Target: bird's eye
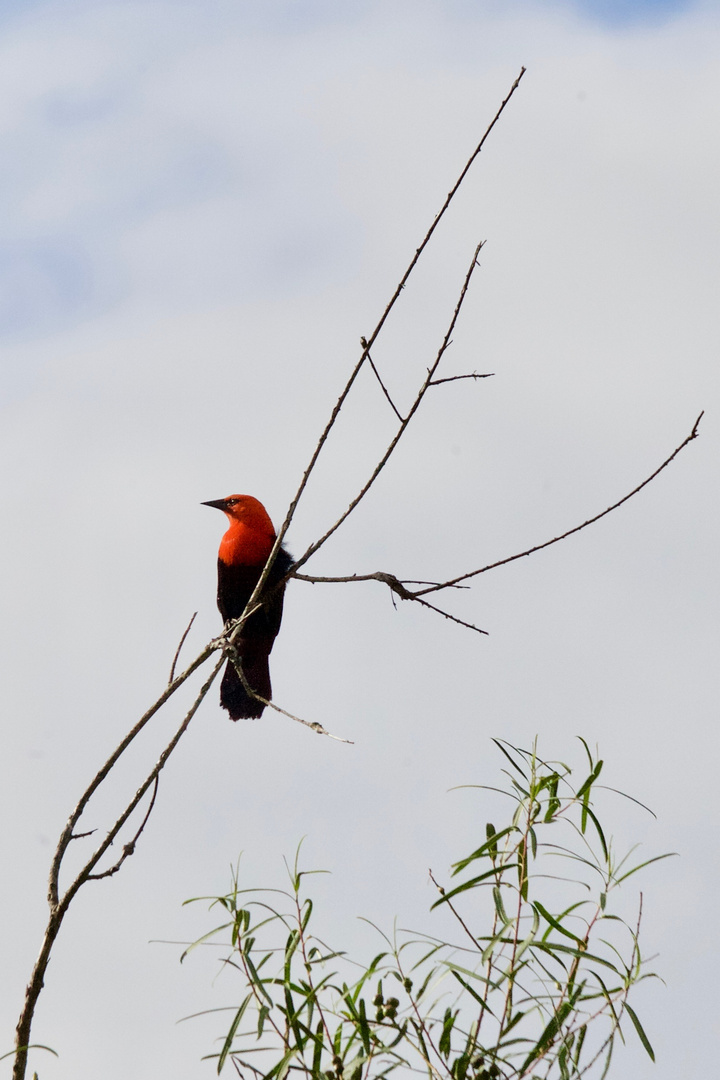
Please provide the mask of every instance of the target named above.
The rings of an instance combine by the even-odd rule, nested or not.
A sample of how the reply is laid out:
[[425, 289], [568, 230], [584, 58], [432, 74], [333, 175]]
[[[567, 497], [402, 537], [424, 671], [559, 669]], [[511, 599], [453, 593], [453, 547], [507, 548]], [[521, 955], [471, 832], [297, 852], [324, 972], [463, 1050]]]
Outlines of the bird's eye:
[[239, 501], [236, 499], [228, 499], [226, 503], [227, 507], [232, 507], [236, 505]]

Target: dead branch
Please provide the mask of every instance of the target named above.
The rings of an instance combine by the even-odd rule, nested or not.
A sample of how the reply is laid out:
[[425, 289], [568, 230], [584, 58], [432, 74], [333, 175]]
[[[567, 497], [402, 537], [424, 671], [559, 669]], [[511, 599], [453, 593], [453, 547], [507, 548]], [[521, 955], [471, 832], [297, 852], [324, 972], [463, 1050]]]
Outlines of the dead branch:
[[467, 374], [461, 374], [432, 380], [430, 384], [431, 386], [435, 386], [446, 383], [467, 379], [471, 379], [475, 380], [493, 377], [495, 373], [478, 373], [474, 372]]
[[139, 827], [131, 841], [123, 846], [122, 853], [117, 862], [111, 867], [97, 874], [93, 873], [87, 875], [87, 880], [97, 880], [114, 875], [120, 868], [125, 860], [134, 853], [136, 844], [146, 825], [153, 810], [158, 790], [159, 782], [159, 776], [155, 776], [153, 791], [149, 805], [145, 815]]
[[198, 613], [196, 611], [191, 618], [181, 638], [174, 656], [171, 667], [168, 683], [168, 685], [172, 684], [175, 674], [176, 667], [179, 656], [183, 646]]
[[385, 396], [399, 421], [403, 423], [405, 418], [400, 413], [394, 403], [382, 379], [370, 353], [366, 339], [363, 337], [360, 344], [367, 350], [367, 359]]
[[433, 585], [418, 591], [418, 596], [450, 587], [486, 572], [549, 547], [588, 527], [614, 511], [632, 498], [653, 481], [679, 454], [691, 441], [698, 437], [698, 427], [704, 413], [704, 409], [697, 418], [690, 433], [652, 473], [631, 491], [606, 509], [558, 536], [513, 555], [464, 574], [439, 584]]
[[[58, 879], [62, 860], [73, 834], [73, 828], [89, 798], [99, 782], [98, 777], [104, 778], [122, 751], [115, 751], [84, 795], [60, 838], [51, 869], [49, 896], [50, 913], [40, 952], [25, 993], [25, 999], [16, 1030], [16, 1050], [13, 1068], [13, 1080], [24, 1080], [26, 1070], [31, 1028], [37, 1001], [44, 984], [44, 979], [54, 943], [70, 904], [81, 887], [93, 877], [95, 868], [149, 788], [156, 780], [192, 719], [224, 662], [223, 657], [216, 665], [187, 713], [173, 738], [161, 754], [155, 766], [102, 842], [60, 898], [58, 894]], [[145, 715], [121, 745], [124, 749], [160, 706], [157, 702]], [[202, 661], [197, 660], [170, 685], [176, 689]], [[159, 701], [167, 700], [171, 688], [169, 687]], [[212, 650], [208, 648], [201, 655], [205, 660]], [[150, 811], [140, 829], [144, 829]], [[133, 852], [127, 852], [121, 862]]]
[[[371, 348], [378, 337], [414, 269], [471, 168], [516, 90], [526, 70], [523, 66], [480, 141], [468, 160], [422, 240], [370, 337], [364, 340], [363, 350], [335, 404], [327, 424], [320, 437], [295, 494], [290, 504], [263, 572], [247, 605], [249, 610], [255, 604], [264, 587], [278, 551], [294, 517], [298, 504], [330, 433], [360, 371], [363, 366]], [[303, 559], [310, 558], [310, 548]]]
[[316, 733], [346, 744], [353, 745], [355, 741], [337, 736], [326, 730], [319, 722], [305, 720], [283, 709], [270, 700], [265, 698], [254, 690], [248, 683], [242, 664], [241, 658], [231, 641], [226, 641], [225, 646], [225, 651], [240, 678], [244, 689], [247, 694], [267, 707], [307, 727]]
[[[403, 600], [415, 601], [441, 615], [447, 619], [484, 635], [488, 632], [449, 613], [422, 599], [417, 592], [407, 589], [406, 584], [418, 583], [409, 581], [403, 582], [394, 575], [382, 571], [361, 575], [354, 574], [343, 577], [327, 577], [306, 575], [291, 572], [293, 578], [311, 583], [345, 583], [375, 580], [386, 584], [390, 589], [392, 594], [399, 596]], [[460, 588], [464, 586], [454, 586]]]
[[[419, 582], [406, 579], [398, 579], [395, 575], [382, 571], [362, 575], [356, 574], [341, 576], [318, 576], [302, 574], [291, 569], [290, 576], [311, 583], [349, 583], [375, 580], [386, 584], [400, 599], [419, 602], [451, 620], [483, 634], [487, 632], [423, 601], [422, 597], [430, 593], [450, 588], [465, 587], [460, 584], [473, 577], [544, 549], [565, 539], [589, 526], [615, 510], [637, 494], [657, 477], [699, 433], [699, 424], [704, 411], [696, 419], [691, 432], [673, 451], [653, 473], [628, 493], [606, 509], [558, 536], [513, 555], [443, 582]], [[416, 590], [409, 590], [406, 584], [422, 584], [427, 587]]]
[[435, 359], [426, 376], [405, 419], [401, 423], [396, 433], [365, 484], [340, 517], [318, 540], [312, 543], [294, 565], [299, 568], [332, 536], [354, 510], [370, 489], [391, 456], [420, 406], [429, 388], [433, 377], [449, 345], [451, 337], [466, 298], [472, 277], [478, 265], [477, 258], [484, 242], [480, 242], [476, 248], [466, 275], [449, 325]]

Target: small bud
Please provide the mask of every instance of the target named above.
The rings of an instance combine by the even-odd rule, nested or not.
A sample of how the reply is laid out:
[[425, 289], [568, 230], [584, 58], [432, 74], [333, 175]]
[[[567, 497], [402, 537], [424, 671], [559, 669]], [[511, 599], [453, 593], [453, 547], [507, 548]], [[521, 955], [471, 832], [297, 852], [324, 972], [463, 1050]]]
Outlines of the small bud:
[[384, 1002], [384, 998], [382, 993], [378, 993], [373, 999], [373, 1005], [377, 1007], [381, 1007]]
[[376, 1013], [376, 1017], [375, 1018], [378, 1023], [382, 1023], [384, 1019], [385, 1015], [382, 1009], [378, 1009]]
[[406, 977], [403, 982], [404, 989], [409, 993], [412, 989], [413, 984], [410, 978]]
[[398, 998], [392, 997], [388, 999], [387, 1004], [390, 1008], [395, 1008], [396, 1010], [400, 1003]]

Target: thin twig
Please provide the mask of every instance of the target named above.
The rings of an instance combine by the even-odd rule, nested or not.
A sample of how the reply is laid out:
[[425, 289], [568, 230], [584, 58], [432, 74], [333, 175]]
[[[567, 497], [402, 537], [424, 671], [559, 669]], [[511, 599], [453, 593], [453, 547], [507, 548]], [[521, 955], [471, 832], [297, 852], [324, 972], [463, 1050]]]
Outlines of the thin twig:
[[311, 544], [305, 552], [293, 565], [298, 569], [319, 549], [350, 515], [372, 486], [394, 451], [397, 445], [423, 400], [435, 373], [449, 344], [453, 332], [467, 295], [472, 276], [478, 265], [477, 258], [484, 242], [480, 242], [476, 248], [461, 289], [458, 300], [447, 330], [433, 363], [429, 369], [427, 376], [419, 390], [407, 416], [400, 425], [395, 435], [368, 480], [340, 517], [318, 540]]
[[[458, 911], [453, 905], [451, 901], [446, 900], [445, 903], [460, 924], [467, 935], [473, 943], [476, 948], [478, 947], [478, 940], [469, 928]], [[431, 869], [428, 871], [430, 879], [435, 886], [441, 896], [445, 896], [446, 892], [445, 888], [439, 884], [435, 878]]]
[[175, 675], [175, 671], [178, 659], [183, 646], [198, 613], [197, 610], [191, 618], [181, 638], [174, 656], [171, 667], [168, 683], [168, 685], [172, 684]]
[[188, 667], [183, 673], [175, 678], [119, 744], [98, 772], [79, 800], [69, 818], [59, 840], [53, 860], [50, 873], [48, 897], [51, 908], [59, 902], [59, 874], [63, 858], [74, 832], [74, 828], [93, 794], [104, 780], [121, 756], [149, 721], [182, 684], [193, 674], [218, 647], [217, 642], [211, 642]]
[[385, 396], [399, 421], [402, 423], [405, 419], [400, 413], [394, 403], [385, 385], [373, 360], [371, 355], [365, 338], [361, 338], [361, 344], [364, 348], [368, 347], [367, 358], [369, 363]]
[[[376, 580], [387, 585], [393, 594], [397, 595], [403, 600], [415, 601], [454, 622], [484, 635], [488, 635], [488, 632], [449, 613], [422, 599], [417, 593], [407, 589], [405, 583], [393, 575], [386, 572], [378, 571], [378, 572], [362, 575], [352, 575], [341, 577], [327, 577], [306, 575], [298, 573], [292, 575], [298, 579], [312, 583], [346, 583]], [[427, 584], [429, 583], [408, 581], [407, 583]], [[467, 588], [463, 586], [453, 586], [457, 588]]]
[[155, 777], [152, 796], [146, 813], [139, 827], [131, 841], [123, 846], [122, 854], [118, 860], [113, 866], [98, 874], [92, 873], [87, 875], [87, 880], [97, 880], [114, 875], [120, 868], [125, 860], [134, 853], [136, 844], [146, 825], [153, 810], [157, 795], [159, 783], [159, 776]]
[[241, 658], [232, 644], [228, 642], [225, 650], [237, 673], [241, 680], [245, 692], [255, 700], [285, 716], [311, 729], [316, 733], [346, 744], [354, 745], [354, 741], [334, 735], [328, 731], [318, 721], [309, 721], [299, 717], [280, 707], [270, 700], [265, 698], [254, 690], [249, 684], [242, 666]]
[[442, 384], [467, 379], [471, 379], [475, 380], [493, 377], [495, 373], [484, 373], [482, 374], [473, 372], [469, 374], [463, 374], [431, 380], [430, 386], [436, 386]]

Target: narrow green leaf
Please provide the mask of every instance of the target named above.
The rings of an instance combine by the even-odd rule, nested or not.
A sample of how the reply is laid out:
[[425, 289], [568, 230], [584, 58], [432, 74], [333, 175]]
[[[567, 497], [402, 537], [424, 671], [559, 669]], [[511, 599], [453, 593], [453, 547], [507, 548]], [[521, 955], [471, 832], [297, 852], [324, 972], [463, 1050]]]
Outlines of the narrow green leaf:
[[570, 1002], [565, 1002], [551, 1019], [534, 1047], [519, 1070], [521, 1074], [525, 1072], [530, 1064], [545, 1053], [557, 1036], [563, 1024], [572, 1010], [573, 1006]]
[[637, 865], [618, 878], [617, 878], [615, 883], [618, 884], [625, 880], [638, 871], [656, 862], [670, 857], [674, 857], [678, 855], [678, 853], [670, 852], [649, 859]]
[[324, 1030], [322, 1020], [320, 1020], [316, 1026], [313, 1054], [313, 1061], [312, 1068], [315, 1078], [320, 1074]]
[[467, 891], [474, 888], [482, 882], [494, 878], [508, 870], [521, 865], [517, 863], [507, 863], [498, 868], [495, 867], [462, 883], [451, 890], [447, 892], [431, 905], [432, 910], [463, 892]]
[[588, 756], [589, 766], [591, 770], [594, 768], [594, 761], [588, 745], [584, 738], [581, 736], [576, 736], [582, 744], [586, 752], [587, 758]]
[[451, 973], [455, 978], [471, 996], [481, 1007], [483, 1010], [487, 1010], [492, 1015], [494, 1015], [492, 1011], [482, 998], [459, 974], [454, 968], [451, 968]]
[[590, 789], [602, 770], [603, 765], [603, 761], [599, 760], [592, 769], [589, 775], [577, 791], [576, 794], [576, 798], [582, 798]]
[[608, 848], [605, 839], [604, 834], [599, 821], [597, 817], [588, 804], [585, 808], [586, 815], [590, 817], [594, 824], [603, 850], [604, 859], [608, 860]]
[[491, 836], [477, 849], [468, 856], [453, 865], [453, 876], [464, 869], [469, 863], [489, 854], [496, 857], [498, 841], [515, 830], [515, 826], [511, 825], [495, 833]]
[[546, 909], [538, 900], [532, 903], [535, 909], [551, 926], [564, 935], [577, 943], [584, 950], [585, 946], [585, 942], [567, 929], [554, 917]]
[[655, 1055], [652, 1047], [640, 1021], [637, 1015], [628, 1003], [625, 1001], [625, 1008], [634, 1026], [642, 1044], [651, 1060], [655, 1063]]
[[587, 1032], [587, 1026], [585, 1023], [579, 1030], [574, 1052], [573, 1056], [573, 1060], [576, 1070], [579, 1068], [579, 1062], [580, 1056]]
[[493, 887], [493, 897], [496, 911], [504, 926], [508, 926], [511, 921], [508, 917], [505, 911], [501, 895], [501, 891], [499, 887]]
[[367, 1018], [365, 1001], [362, 997], [359, 1001], [358, 1020], [358, 1027], [366, 1056], [370, 1056], [370, 1030]]
[[249, 954], [245, 954], [245, 961], [250, 971], [250, 976], [252, 982], [267, 1000], [271, 1007], [274, 1004], [264, 984], [264, 980], [261, 979], [255, 966]]
[[523, 900], [527, 900], [529, 883], [528, 878], [527, 847], [527, 840], [524, 840], [519, 847], [518, 852], [519, 856], [518, 869], [518, 882], [521, 896]]
[[444, 1015], [442, 1030], [439, 1042], [439, 1051], [447, 1060], [451, 1051], [451, 1044], [452, 1030], [457, 1016], [457, 1012], [453, 1013], [451, 1009], [447, 1008]]
[[[505, 749], [500, 740], [493, 738], [492, 740], [504, 755], [510, 763], [520, 774], [523, 778], [527, 780], [527, 776], [523, 770], [514, 760], [509, 753]], [[512, 748], [517, 752], [519, 752], [517, 747]]]
[[218, 1059], [217, 1070], [218, 1076], [223, 1068], [231, 1048], [238, 1027], [247, 1008], [253, 997], [252, 992], [246, 997], [236, 1013], [224, 1042]]

